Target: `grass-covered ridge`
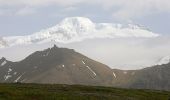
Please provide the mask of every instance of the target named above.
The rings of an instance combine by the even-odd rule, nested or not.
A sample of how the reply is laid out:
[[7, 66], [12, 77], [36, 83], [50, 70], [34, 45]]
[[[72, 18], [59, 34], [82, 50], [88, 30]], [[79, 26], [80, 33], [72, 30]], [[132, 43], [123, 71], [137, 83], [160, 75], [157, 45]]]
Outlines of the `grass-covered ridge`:
[[0, 100], [170, 100], [170, 92], [162, 91], [147, 90], [127, 89], [123, 89], [107, 87], [90, 86], [70, 85], [55, 85], [29, 84], [0, 84]]

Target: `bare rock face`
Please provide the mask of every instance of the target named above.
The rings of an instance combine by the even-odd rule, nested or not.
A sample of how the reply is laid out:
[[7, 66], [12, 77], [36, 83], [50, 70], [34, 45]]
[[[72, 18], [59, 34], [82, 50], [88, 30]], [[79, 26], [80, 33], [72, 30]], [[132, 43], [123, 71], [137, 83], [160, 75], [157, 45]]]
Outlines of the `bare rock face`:
[[16, 63], [10, 62], [0, 67], [0, 72], [4, 72], [0, 74], [0, 81], [3, 82], [14, 82], [35, 83], [46, 83], [55, 84], [53, 83], [60, 84], [74, 84], [95, 85], [103, 85], [107, 86], [111, 85], [111, 82], [113, 78], [111, 74], [111, 69], [107, 66], [105, 65], [88, 58], [88, 57], [82, 55], [82, 54], [78, 53], [71, 49], [62, 48], [58, 48], [56, 45], [52, 48], [50, 48], [43, 51], [38, 51], [29, 56], [25, 59], [19, 62], [14, 62]]

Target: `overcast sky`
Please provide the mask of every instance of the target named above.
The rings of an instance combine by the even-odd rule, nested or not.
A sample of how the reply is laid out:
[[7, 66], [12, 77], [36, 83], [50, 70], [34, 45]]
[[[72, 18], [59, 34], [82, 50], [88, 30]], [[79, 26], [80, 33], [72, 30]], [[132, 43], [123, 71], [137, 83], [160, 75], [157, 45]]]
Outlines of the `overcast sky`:
[[53, 26], [59, 22], [61, 20], [66, 17], [75, 16], [79, 16], [86, 17], [90, 18], [93, 22], [97, 22], [122, 23], [130, 23], [139, 24], [144, 26], [148, 28], [154, 32], [161, 34], [169, 34], [170, 32], [170, 22], [169, 24], [170, 16], [170, 0], [0, 0], [0, 36], [17, 35], [24, 35], [39, 31], [39, 30]]
[[[109, 38], [98, 39], [96, 38], [88, 40], [88, 39], [80, 42], [76, 42], [72, 44], [62, 44], [61, 46], [72, 48], [81, 53], [91, 58], [101, 62], [108, 65], [113, 68], [126, 69], [137, 69], [156, 64], [163, 57], [170, 55], [170, 35], [169, 37], [170, 29], [170, 0], [0, 0], [0, 36], [22, 35], [26, 35], [31, 34], [35, 32], [39, 32], [40, 30], [48, 28], [58, 24], [62, 20], [67, 17], [75, 17], [79, 16], [82, 17], [86, 17], [90, 19], [95, 23], [116, 23], [127, 24], [127, 23], [140, 25], [148, 29], [154, 33], [159, 34], [159, 37], [153, 38], [123, 38], [113, 39], [115, 38], [107, 39]], [[49, 46], [42, 44], [42, 47], [31, 45], [32, 46], [15, 47], [0, 49], [0, 57], [4, 56], [8, 59], [13, 61], [20, 60], [24, 58], [33, 52], [37, 50], [41, 50]], [[13, 50], [12, 52], [9, 50]]]

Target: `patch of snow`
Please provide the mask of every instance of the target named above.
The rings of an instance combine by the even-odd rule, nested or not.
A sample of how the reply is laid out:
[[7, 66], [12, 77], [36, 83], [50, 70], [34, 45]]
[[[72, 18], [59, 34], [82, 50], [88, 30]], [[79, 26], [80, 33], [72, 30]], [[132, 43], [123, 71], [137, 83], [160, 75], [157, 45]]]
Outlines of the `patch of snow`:
[[74, 66], [77, 64], [72, 64]]
[[116, 79], [116, 75], [113, 71], [113, 75]]
[[12, 70], [10, 67], [7, 72], [7, 75], [4, 76], [4, 79], [5, 81], [12, 77], [12, 75], [10, 75], [10, 73]]
[[5, 81], [12, 77], [11, 75], [5, 75], [4, 78]]
[[86, 62], [82, 61], [83, 64], [86, 64], [84, 63]]
[[8, 70], [8, 72], [9, 74], [12, 70], [10, 67]]
[[5, 61], [4, 60], [1, 64], [1, 66], [3, 66], [8, 62]]
[[93, 73], [96, 77], [96, 73], [88, 66], [85, 66]]
[[63, 69], [65, 66], [66, 65], [62, 65]]
[[14, 82], [18, 82], [20, 79], [25, 73], [25, 72], [19, 76]]

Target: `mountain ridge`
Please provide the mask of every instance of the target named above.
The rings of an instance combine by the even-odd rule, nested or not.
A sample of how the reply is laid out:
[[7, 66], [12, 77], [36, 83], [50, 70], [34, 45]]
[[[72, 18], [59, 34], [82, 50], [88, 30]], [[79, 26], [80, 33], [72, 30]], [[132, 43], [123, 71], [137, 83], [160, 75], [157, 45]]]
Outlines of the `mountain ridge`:
[[170, 90], [170, 63], [161, 65], [157, 65], [139, 70], [126, 70], [112, 69], [106, 65], [103, 64], [99, 62], [93, 60], [79, 53], [72, 49], [62, 48], [60, 48], [55, 45], [51, 48], [49, 48], [42, 51], [37, 51], [33, 53], [27, 57], [23, 60], [18, 62], [13, 62], [9, 61], [4, 58], [0, 59], [0, 82], [3, 83], [13, 83], [17, 82], [26, 83], [30, 83], [53, 84], [74, 84], [102, 86], [110, 86], [128, 88], [151, 89], [166, 90]]
[[38, 51], [25, 58], [25, 59], [19, 62], [10, 62], [1, 67], [0, 66], [0, 71], [2, 71], [0, 74], [0, 81], [3, 82], [11, 82], [38, 83], [52, 83], [71, 84], [81, 84], [92, 85], [96, 84], [101, 85], [110, 85], [106, 82], [110, 81], [107, 79], [110, 78], [110, 68], [105, 65], [102, 64], [88, 58], [78, 53], [71, 49], [62, 48], [58, 48], [57, 46], [52, 47], [54, 48], [49, 48], [43, 51]]

